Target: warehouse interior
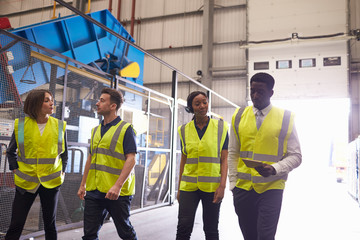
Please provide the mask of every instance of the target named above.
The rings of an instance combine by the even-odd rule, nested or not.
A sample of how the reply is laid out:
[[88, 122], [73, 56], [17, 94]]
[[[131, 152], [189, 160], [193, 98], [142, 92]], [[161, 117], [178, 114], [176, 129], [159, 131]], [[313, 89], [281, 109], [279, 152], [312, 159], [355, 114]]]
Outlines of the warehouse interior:
[[[5, 153], [13, 130], [14, 119], [22, 115], [22, 103], [31, 89], [44, 88], [53, 92], [56, 102], [55, 117], [66, 120], [69, 149], [69, 162], [59, 202], [58, 217], [59, 239], [81, 239], [83, 204], [76, 196], [88, 152], [91, 129], [99, 124], [101, 117], [96, 114], [95, 105], [102, 87], [113, 87], [124, 93], [125, 102], [118, 114], [125, 120], [132, 123], [137, 133], [138, 153], [135, 158], [136, 192], [132, 203], [131, 220], [140, 239], [175, 239], [178, 203], [176, 199], [180, 150], [177, 127], [191, 120], [192, 115], [185, 111], [187, 94], [195, 90], [208, 92], [210, 104], [209, 115], [214, 118], [223, 119], [229, 124], [236, 108], [250, 105], [249, 78], [257, 72], [269, 72], [276, 80], [272, 104], [293, 111], [296, 115], [295, 122], [301, 145], [303, 160], [299, 168], [290, 173], [286, 186], [280, 220], [276, 237], [280, 240], [297, 239], [360, 239], [360, 179], [359, 175], [360, 117], [360, 0], [320, 0], [316, 1], [274, 0], [255, 1], [243, 0], [83, 0], [0, 0], [0, 141], [1, 145], [0, 178], [0, 240], [4, 237], [9, 221], [14, 190], [13, 175], [7, 166]], [[220, 216], [220, 239], [242, 239], [232, 201], [232, 192], [227, 189]], [[31, 209], [22, 238], [45, 239], [38, 200]], [[99, 238], [118, 237], [110, 218], [102, 229]], [[202, 221], [199, 207], [192, 239], [203, 239]]]

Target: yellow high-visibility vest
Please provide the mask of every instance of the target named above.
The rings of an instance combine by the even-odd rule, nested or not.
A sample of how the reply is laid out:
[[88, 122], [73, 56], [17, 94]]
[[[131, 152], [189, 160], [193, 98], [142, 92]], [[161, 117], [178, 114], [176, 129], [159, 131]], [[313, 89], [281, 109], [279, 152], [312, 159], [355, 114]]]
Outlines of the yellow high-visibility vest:
[[273, 164], [282, 160], [286, 154], [287, 148], [287, 143], [293, 129], [294, 119], [294, 114], [289, 111], [274, 107], [270, 111], [265, 118], [260, 128], [257, 129], [255, 116], [253, 110], [253, 106], [240, 109], [237, 109], [233, 115], [232, 120], [233, 131], [237, 134], [237, 139], [240, 143], [240, 157], [238, 161], [237, 172], [238, 181], [237, 182], [236, 187], [248, 190], [254, 189], [256, 192], [261, 193], [271, 189], [284, 189], [287, 178], [287, 175], [280, 176], [272, 175], [268, 177], [263, 177], [253, 168], [248, 168], [241, 159], [257, 160], [269, 164]]
[[66, 169], [62, 169], [62, 160], [60, 155], [65, 151], [65, 144], [64, 137], [66, 126], [66, 122], [52, 117], [49, 117], [42, 135], [40, 135], [40, 131], [36, 121], [29, 117], [18, 119], [15, 120], [14, 129], [18, 152], [18, 160], [17, 160], [19, 168], [16, 170], [14, 179], [15, 181], [15, 185], [27, 190], [33, 190], [40, 184], [47, 188], [54, 188], [62, 184], [64, 180], [64, 176], [60, 173]]
[[[98, 126], [92, 129], [91, 148], [91, 156], [92, 156], [90, 168], [86, 182], [86, 191], [90, 191], [97, 190], [103, 193], [107, 193], [117, 180], [123, 168], [126, 159], [124, 154], [123, 143], [124, 137], [127, 129], [132, 125], [121, 120], [117, 125], [113, 126], [101, 137], [101, 125]], [[129, 196], [135, 194], [135, 175], [133, 170], [132, 172], [121, 188], [120, 196]]]
[[222, 120], [210, 119], [206, 131], [201, 140], [199, 138], [195, 125], [194, 120], [186, 124], [179, 127], [178, 130], [181, 140], [183, 154], [187, 155], [187, 158], [180, 184], [180, 190], [185, 191], [195, 191], [198, 189], [205, 192], [215, 192], [220, 183], [221, 177], [221, 160], [220, 162], [221, 153], [226, 137], [228, 129], [227, 124]]

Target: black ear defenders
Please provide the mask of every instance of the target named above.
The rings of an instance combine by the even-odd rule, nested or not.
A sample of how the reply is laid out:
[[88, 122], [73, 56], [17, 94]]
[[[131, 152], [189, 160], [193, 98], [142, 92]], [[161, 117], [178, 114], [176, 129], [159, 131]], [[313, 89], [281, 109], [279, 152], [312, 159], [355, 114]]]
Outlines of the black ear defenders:
[[186, 112], [191, 113], [193, 113], [193, 111], [192, 107], [186, 106], [188, 107], [185, 107]]

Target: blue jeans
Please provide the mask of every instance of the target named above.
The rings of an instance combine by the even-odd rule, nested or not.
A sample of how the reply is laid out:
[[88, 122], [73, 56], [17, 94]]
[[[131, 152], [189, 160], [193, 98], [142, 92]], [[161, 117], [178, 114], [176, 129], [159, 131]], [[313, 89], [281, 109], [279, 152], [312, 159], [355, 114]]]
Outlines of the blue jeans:
[[94, 198], [90, 196], [85, 196], [84, 221], [84, 235], [82, 238], [85, 240], [98, 240], [98, 235], [101, 228], [103, 224], [105, 218], [108, 212], [112, 218], [116, 227], [119, 236], [124, 240], [137, 240], [136, 233], [129, 219], [130, 215], [130, 204], [133, 196], [120, 196], [117, 200], [101, 199]]
[[218, 228], [220, 207], [221, 203], [212, 203], [214, 197], [214, 193], [209, 193], [198, 190], [192, 192], [180, 191], [179, 203], [179, 207], [178, 222], [177, 229], [176, 240], [186, 240], [190, 239], [193, 228], [196, 211], [200, 200], [202, 201], [203, 211], [203, 229], [205, 233], [206, 240], [219, 240], [219, 233]]

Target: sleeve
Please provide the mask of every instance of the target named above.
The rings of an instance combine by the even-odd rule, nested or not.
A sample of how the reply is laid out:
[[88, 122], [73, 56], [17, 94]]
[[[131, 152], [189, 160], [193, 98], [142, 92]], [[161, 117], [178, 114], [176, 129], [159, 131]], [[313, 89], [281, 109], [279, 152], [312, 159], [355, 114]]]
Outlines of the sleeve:
[[6, 155], [8, 160], [9, 165], [9, 169], [12, 170], [16, 169], [18, 168], [17, 159], [18, 158], [17, 151], [17, 144], [15, 136], [15, 132], [13, 132], [9, 145], [6, 151]]
[[68, 160], [68, 153], [67, 138], [66, 132], [65, 130], [64, 138], [65, 148], [64, 152], [60, 155], [62, 160], [62, 167], [63, 171], [65, 171], [67, 166]]
[[180, 125], [178, 128], [178, 134], [180, 142], [181, 152], [182, 154], [186, 155], [188, 154], [185, 154], [183, 150], [184, 148], [183, 142], [181, 134], [181, 127], [184, 125]]
[[302, 156], [301, 151], [300, 144], [295, 126], [294, 124], [293, 130], [289, 138], [287, 146], [287, 152], [284, 158], [280, 161], [271, 165], [275, 168], [276, 172], [276, 175], [285, 175], [301, 164], [302, 160]]
[[226, 136], [223, 146], [222, 150], [228, 150], [229, 139], [229, 135], [227, 132]]
[[133, 153], [137, 153], [136, 136], [134, 131], [131, 125], [130, 127], [128, 127], [125, 133], [124, 140], [123, 139], [123, 144], [124, 154]]
[[236, 185], [237, 179], [237, 170], [238, 160], [240, 156], [240, 144], [237, 138], [237, 134], [233, 131], [235, 131], [233, 127], [231, 127], [230, 130], [229, 146], [228, 163], [229, 169], [229, 187], [231, 191]]

